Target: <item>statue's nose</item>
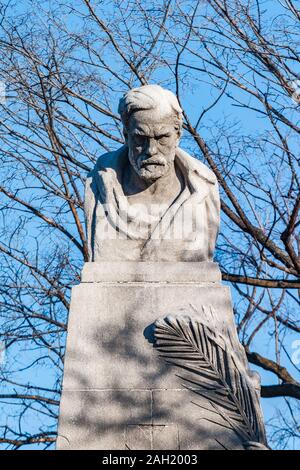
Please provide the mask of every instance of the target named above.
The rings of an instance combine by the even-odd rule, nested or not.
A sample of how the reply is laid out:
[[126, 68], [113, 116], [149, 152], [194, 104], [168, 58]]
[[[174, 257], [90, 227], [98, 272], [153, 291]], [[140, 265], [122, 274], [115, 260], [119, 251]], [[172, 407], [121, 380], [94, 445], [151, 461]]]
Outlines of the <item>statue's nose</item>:
[[155, 139], [149, 138], [147, 143], [146, 150], [145, 154], [151, 156], [156, 154], [157, 152], [157, 143]]

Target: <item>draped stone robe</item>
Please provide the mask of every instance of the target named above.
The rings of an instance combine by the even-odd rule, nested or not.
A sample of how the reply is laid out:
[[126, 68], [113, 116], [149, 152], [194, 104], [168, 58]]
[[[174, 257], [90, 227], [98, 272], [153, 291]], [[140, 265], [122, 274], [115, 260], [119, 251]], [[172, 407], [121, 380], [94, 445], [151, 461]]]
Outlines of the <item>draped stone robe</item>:
[[85, 201], [85, 209], [88, 245], [90, 261], [115, 261], [119, 260], [142, 261], [206, 261], [212, 259], [219, 226], [220, 206], [217, 181], [211, 170], [181, 149], [177, 147], [174, 165], [180, 173], [184, 182], [182, 191], [171, 205], [161, 205], [152, 210], [141, 204], [131, 204], [130, 199], [124, 193], [122, 185], [124, 171], [128, 163], [128, 147], [124, 145], [116, 151], [105, 154], [99, 158], [94, 168], [89, 174], [86, 182]]

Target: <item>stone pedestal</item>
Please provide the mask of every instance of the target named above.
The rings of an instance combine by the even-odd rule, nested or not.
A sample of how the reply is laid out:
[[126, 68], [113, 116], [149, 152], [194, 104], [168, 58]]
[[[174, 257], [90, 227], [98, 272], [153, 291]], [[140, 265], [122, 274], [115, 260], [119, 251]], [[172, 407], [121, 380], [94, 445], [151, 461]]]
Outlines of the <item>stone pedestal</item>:
[[237, 434], [222, 423], [211, 405], [185, 386], [178, 371], [163, 360], [153, 346], [153, 324], [157, 319], [172, 315], [187, 315], [215, 328], [228, 338], [244, 367], [246, 359], [237, 337], [233, 318], [229, 288], [222, 285], [218, 265], [211, 262], [127, 262], [85, 263], [81, 283], [73, 288], [69, 321], [62, 396], [60, 410], [57, 449], [243, 449], [242, 443]]

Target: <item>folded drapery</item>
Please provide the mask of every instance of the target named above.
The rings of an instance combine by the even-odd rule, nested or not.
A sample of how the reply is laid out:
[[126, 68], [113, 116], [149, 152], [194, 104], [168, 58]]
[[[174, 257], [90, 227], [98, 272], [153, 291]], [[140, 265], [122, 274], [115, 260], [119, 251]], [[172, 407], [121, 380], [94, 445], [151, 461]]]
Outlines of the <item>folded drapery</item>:
[[90, 261], [105, 260], [152, 260], [203, 261], [212, 259], [219, 226], [220, 206], [217, 181], [214, 174], [203, 164], [177, 147], [174, 165], [181, 174], [184, 183], [183, 190], [171, 205], [163, 204], [158, 205], [131, 204], [130, 199], [124, 193], [122, 185], [123, 174], [128, 163], [128, 147], [125, 145], [116, 151], [105, 154], [99, 158], [93, 170], [88, 176], [86, 184], [85, 203], [86, 222]]

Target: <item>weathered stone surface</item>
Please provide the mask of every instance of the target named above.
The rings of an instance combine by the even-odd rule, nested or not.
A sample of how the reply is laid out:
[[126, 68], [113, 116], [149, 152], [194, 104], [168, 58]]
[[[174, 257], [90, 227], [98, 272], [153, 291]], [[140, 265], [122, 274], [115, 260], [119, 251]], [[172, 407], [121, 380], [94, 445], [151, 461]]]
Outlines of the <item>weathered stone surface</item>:
[[[222, 448], [215, 436], [223, 437], [224, 429], [205, 420], [201, 409], [192, 403], [194, 398], [185, 388], [174, 369], [159, 358], [153, 346], [153, 325], [156, 319], [170, 314], [188, 315], [205, 321], [230, 337], [243, 362], [245, 358], [237, 339], [233, 320], [229, 288], [218, 283], [200, 282], [157, 282], [158, 272], [165, 270], [164, 263], [157, 263], [157, 269], [147, 281], [131, 282], [111, 281], [87, 282], [73, 288], [70, 314], [62, 398], [60, 412], [58, 449], [73, 448], [89, 449], [160, 448], [201, 449]], [[223, 445], [232, 448], [241, 448], [240, 440], [230, 431], [223, 440]], [[132, 266], [120, 263], [120, 271], [127, 280], [132, 274]], [[197, 271], [195, 264], [191, 263], [191, 272], [196, 273], [204, 270], [200, 263]], [[98, 279], [102, 279], [107, 272], [107, 264], [102, 264], [103, 271], [100, 276], [98, 267]], [[159, 428], [151, 429], [146, 426], [168, 426], [164, 432]], [[156, 437], [161, 431], [164, 437], [161, 441]], [[129, 426], [143, 426], [140, 430]], [[189, 270], [189, 262], [184, 269]]]
[[[153, 351], [153, 324], [157, 318], [171, 314], [203, 315], [203, 305], [210, 322], [213, 315], [212, 308], [218, 313], [214, 320], [218, 329], [225, 332], [230, 331], [231, 337], [236, 337], [232, 316], [229, 288], [219, 284], [201, 283], [161, 283], [160, 282], [121, 282], [83, 283], [73, 288], [67, 345], [68, 360], [65, 365], [64, 389], [79, 389], [86, 384], [92, 388], [118, 388], [118, 382], [125, 383], [127, 388], [146, 388], [150, 387], [159, 388], [169, 387], [174, 381], [174, 374], [168, 372], [168, 367], [162, 364], [158, 369], [156, 355]], [[164, 269], [163, 263], [157, 263], [157, 272]], [[122, 378], [126, 369], [126, 377]]]
[[[126, 449], [126, 439], [125, 435], [128, 425], [136, 427], [140, 425], [151, 425], [151, 390], [116, 389], [96, 390], [90, 389], [87, 385], [80, 390], [72, 391], [64, 390], [61, 403], [61, 408], [57, 445], [57, 449], [66, 449], [74, 450], [81, 449], [85, 450], [100, 449]], [[142, 441], [147, 447], [150, 443]], [[93, 372], [97, 374], [97, 369]], [[129, 438], [133, 439], [133, 435]]]
[[213, 283], [221, 281], [221, 274], [217, 263], [211, 262], [165, 262], [157, 264], [157, 262], [150, 262], [146, 261], [138, 263], [134, 261], [128, 261], [124, 262], [116, 261], [102, 262], [104, 261], [95, 263], [91, 262], [84, 265], [81, 278], [83, 283], [92, 282], [165, 282], [171, 283], [206, 282]]
[[[215, 411], [211, 405], [202, 398], [186, 389], [171, 389], [167, 390], [153, 390], [152, 396], [153, 402], [153, 425], [161, 425], [167, 422], [179, 423], [179, 431], [178, 435], [179, 443], [179, 449], [210, 450], [218, 450], [229, 449], [242, 450], [243, 446], [235, 434], [233, 430], [226, 429], [224, 433], [224, 422], [217, 416]], [[201, 409], [202, 405], [206, 409]]]

